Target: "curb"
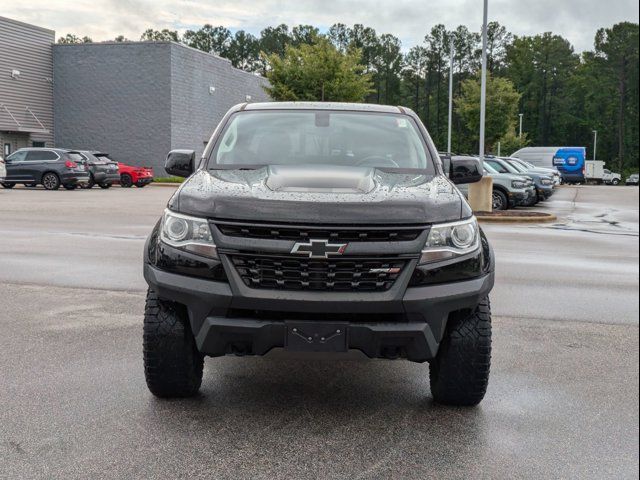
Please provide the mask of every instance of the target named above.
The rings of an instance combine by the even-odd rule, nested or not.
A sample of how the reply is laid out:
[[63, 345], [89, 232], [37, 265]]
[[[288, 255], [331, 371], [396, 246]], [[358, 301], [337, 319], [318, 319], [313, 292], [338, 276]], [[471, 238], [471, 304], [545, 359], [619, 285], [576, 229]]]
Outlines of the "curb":
[[176, 188], [183, 184], [182, 183], [178, 183], [160, 182], [153, 182], [148, 185], [154, 186], [167, 187], [174, 187]]
[[546, 223], [550, 222], [557, 221], [557, 216], [552, 214], [547, 214], [543, 216], [485, 216], [476, 214], [476, 218], [481, 222], [494, 223]]

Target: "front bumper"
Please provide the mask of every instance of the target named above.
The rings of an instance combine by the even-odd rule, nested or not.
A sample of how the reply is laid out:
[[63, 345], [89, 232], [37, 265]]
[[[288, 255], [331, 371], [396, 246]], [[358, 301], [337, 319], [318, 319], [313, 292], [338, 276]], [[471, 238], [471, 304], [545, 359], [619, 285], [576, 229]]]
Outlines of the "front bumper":
[[541, 185], [536, 187], [538, 199], [541, 201], [547, 200], [549, 198], [554, 194], [554, 190], [553, 186], [549, 186]]
[[509, 204], [510, 208], [518, 206], [528, 206], [535, 202], [536, 196], [535, 187], [528, 187], [528, 188], [516, 191], [509, 191]]
[[[219, 356], [231, 353], [263, 355], [273, 348], [285, 347], [286, 321], [306, 322], [309, 315], [322, 316], [324, 320], [315, 320], [313, 324], [323, 321], [332, 321], [333, 317], [353, 314], [358, 317], [357, 321], [345, 321], [348, 348], [360, 350], [370, 357], [393, 358], [400, 356], [420, 363], [434, 357], [444, 333], [449, 315], [453, 312], [475, 308], [481, 300], [488, 295], [494, 284], [494, 271], [470, 280], [434, 285], [407, 288], [404, 293], [391, 298], [384, 298], [386, 293], [312, 292], [260, 290], [247, 288], [238, 290], [237, 285], [170, 273], [145, 263], [144, 276], [150, 287], [162, 298], [180, 303], [186, 307], [198, 348], [204, 355]], [[278, 312], [280, 317], [276, 320], [251, 317], [248, 313], [257, 311]], [[402, 316], [403, 321], [374, 321], [379, 315]], [[228, 316], [233, 311], [246, 312], [245, 316]]]

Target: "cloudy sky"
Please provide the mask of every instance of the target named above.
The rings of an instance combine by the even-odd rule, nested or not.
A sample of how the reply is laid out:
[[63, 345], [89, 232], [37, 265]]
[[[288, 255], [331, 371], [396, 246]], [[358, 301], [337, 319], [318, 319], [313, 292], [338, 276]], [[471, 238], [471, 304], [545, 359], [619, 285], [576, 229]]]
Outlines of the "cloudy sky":
[[[233, 30], [244, 29], [257, 35], [264, 26], [281, 24], [312, 24], [324, 30], [334, 23], [339, 22], [347, 24], [360, 23], [373, 27], [379, 33], [392, 33], [402, 40], [404, 50], [420, 42], [433, 24], [444, 23], [449, 29], [461, 24], [479, 30], [482, 16], [482, 0], [474, 0], [260, 0], [0, 0], [0, 15], [54, 29], [58, 37], [70, 32], [80, 36], [88, 35], [95, 41], [112, 39], [121, 34], [136, 41], [145, 28], [195, 29], [205, 23], [225, 26]], [[591, 49], [596, 28], [611, 25], [622, 20], [638, 22], [638, 0], [489, 0], [489, 20], [497, 20], [517, 35], [533, 34], [549, 31], [563, 35], [572, 42], [577, 51]]]

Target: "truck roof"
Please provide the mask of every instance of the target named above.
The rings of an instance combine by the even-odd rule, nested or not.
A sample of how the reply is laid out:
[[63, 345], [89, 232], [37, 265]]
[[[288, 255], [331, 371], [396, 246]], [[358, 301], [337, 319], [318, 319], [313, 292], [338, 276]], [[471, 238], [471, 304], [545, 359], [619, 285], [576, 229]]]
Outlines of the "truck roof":
[[255, 103], [240, 104], [237, 109], [250, 111], [259, 110], [329, 110], [352, 111], [388, 113], [406, 113], [410, 110], [403, 107], [386, 105], [358, 103], [328, 102], [259, 102]]

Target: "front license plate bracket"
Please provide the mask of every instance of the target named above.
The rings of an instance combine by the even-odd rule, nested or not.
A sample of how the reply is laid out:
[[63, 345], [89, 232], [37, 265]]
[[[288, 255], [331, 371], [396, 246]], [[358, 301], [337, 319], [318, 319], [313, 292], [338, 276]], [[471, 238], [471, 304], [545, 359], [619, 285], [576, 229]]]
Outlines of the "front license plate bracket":
[[291, 351], [306, 352], [345, 352], [348, 350], [347, 343], [347, 323], [303, 322], [288, 321], [284, 323], [286, 328], [285, 349]]

